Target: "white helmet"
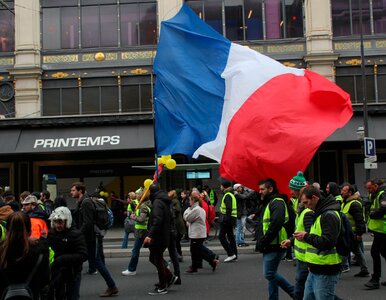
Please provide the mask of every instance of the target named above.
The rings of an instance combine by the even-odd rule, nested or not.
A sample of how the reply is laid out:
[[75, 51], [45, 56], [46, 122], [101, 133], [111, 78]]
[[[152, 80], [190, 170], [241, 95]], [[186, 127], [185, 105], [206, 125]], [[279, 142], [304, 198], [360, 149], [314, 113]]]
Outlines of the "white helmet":
[[63, 206], [56, 208], [52, 213], [49, 218], [51, 221], [51, 227], [53, 227], [54, 223], [53, 225], [54, 220], [67, 220], [66, 224], [66, 228], [71, 228], [72, 222], [72, 218], [71, 211], [66, 207]]

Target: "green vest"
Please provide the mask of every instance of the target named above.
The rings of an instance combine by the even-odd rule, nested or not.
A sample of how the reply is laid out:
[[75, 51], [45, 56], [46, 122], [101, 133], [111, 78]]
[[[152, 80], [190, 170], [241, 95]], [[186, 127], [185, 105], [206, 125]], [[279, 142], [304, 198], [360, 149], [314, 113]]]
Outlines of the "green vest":
[[[131, 207], [131, 204], [128, 204], [127, 209], [128, 212], [130, 213], [134, 212], [133, 211]], [[134, 203], [135, 208], [138, 204], [140, 202], [136, 199], [135, 199], [131, 201], [133, 202], [131, 203]]]
[[335, 195], [335, 199], [339, 202], [342, 203], [343, 201], [343, 197], [341, 195], [337, 195], [336, 197]]
[[[289, 219], [289, 215], [288, 210], [285, 203], [283, 199], [279, 198], [275, 198], [269, 202], [265, 209], [263, 217], [263, 234], [265, 235], [269, 228], [271, 221], [271, 212], [269, 207], [272, 202], [275, 201], [282, 201], [285, 206], [285, 223], [287, 223]], [[281, 243], [282, 241], [287, 239], [287, 233], [284, 227], [282, 227], [279, 232], [277, 237], [271, 242], [271, 245], [277, 245]]]
[[215, 194], [214, 190], [211, 190], [209, 196], [211, 206], [212, 205], [214, 205], [215, 199]]
[[232, 211], [231, 216], [235, 218], [237, 218], [237, 203], [236, 198], [233, 193], [229, 192], [228, 192], [224, 194], [221, 202], [220, 211], [222, 215], [225, 215], [226, 213], [226, 206], [224, 200], [226, 196], [226, 195], [230, 195], [232, 199]]
[[[370, 231], [386, 234], [386, 214], [380, 219], [371, 219], [371, 217], [368, 221], [368, 227]], [[371, 204], [370, 212], [380, 208], [380, 204], [379, 200], [380, 196], [384, 193], [384, 189], [377, 194], [377, 195], [374, 200]], [[371, 196], [369, 196], [370, 201], [371, 200]]]
[[[294, 242], [294, 253], [296, 258], [301, 261], [305, 262], [305, 255], [308, 245], [306, 242], [295, 239]], [[305, 231], [304, 222], [304, 218], [305, 214], [313, 211], [310, 209], [306, 208], [297, 216], [295, 221], [296, 225], [295, 233], [296, 232]]]
[[[135, 229], [140, 230], [147, 230], [148, 226], [148, 222], [150, 213], [151, 210], [149, 206], [146, 205], [146, 206], [148, 210], [148, 214], [144, 222], [138, 223], [140, 222], [135, 222]], [[140, 214], [141, 209], [139, 208], [135, 211], [135, 215], [138, 217]]]
[[0, 223], [0, 230], [1, 232], [0, 241], [3, 241], [5, 238], [6, 233], [5, 226], [2, 226], [4, 225]]
[[291, 197], [290, 201], [291, 201], [293, 208], [296, 214], [298, 214], [299, 199], [297, 198]]
[[[318, 265], [333, 265], [340, 264], [342, 260], [341, 261], [341, 257], [337, 252], [336, 247], [329, 250], [320, 250], [316, 248], [309, 244], [307, 246], [305, 257], [306, 262]], [[316, 220], [311, 228], [310, 233], [318, 236], [322, 236], [322, 231], [320, 222], [321, 216], [318, 216]], [[340, 222], [339, 212], [334, 211], [338, 217]]]
[[49, 248], [49, 266], [51, 267], [55, 259], [55, 254], [54, 250], [50, 247]]
[[350, 201], [345, 203], [344, 201], [341, 205], [341, 211], [346, 215], [350, 222], [353, 231], [354, 233], [356, 229], [355, 222], [352, 216], [349, 212], [350, 208], [352, 203], [357, 202], [362, 208], [362, 204], [357, 200], [352, 200]]

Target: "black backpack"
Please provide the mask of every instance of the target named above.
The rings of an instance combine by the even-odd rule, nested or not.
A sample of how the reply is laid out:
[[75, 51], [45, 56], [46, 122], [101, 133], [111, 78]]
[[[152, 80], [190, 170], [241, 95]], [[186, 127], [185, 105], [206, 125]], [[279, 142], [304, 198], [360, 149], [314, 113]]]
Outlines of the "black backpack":
[[97, 201], [91, 200], [94, 204], [95, 210], [95, 225], [101, 230], [106, 230], [112, 227], [113, 223], [113, 215], [112, 211], [108, 208], [107, 204], [103, 201], [95, 200]]
[[353, 247], [354, 235], [351, 224], [348, 218], [343, 212], [339, 212], [340, 222], [341, 226], [340, 227], [340, 231], [336, 247], [337, 253], [342, 256], [349, 256], [351, 251]]
[[36, 263], [32, 271], [29, 275], [26, 282], [25, 283], [9, 284], [8, 285], [5, 289], [1, 297], [1, 300], [25, 300], [34, 299], [34, 297], [31, 289], [29, 285], [33, 277], [42, 261], [43, 257], [43, 254], [40, 254]]

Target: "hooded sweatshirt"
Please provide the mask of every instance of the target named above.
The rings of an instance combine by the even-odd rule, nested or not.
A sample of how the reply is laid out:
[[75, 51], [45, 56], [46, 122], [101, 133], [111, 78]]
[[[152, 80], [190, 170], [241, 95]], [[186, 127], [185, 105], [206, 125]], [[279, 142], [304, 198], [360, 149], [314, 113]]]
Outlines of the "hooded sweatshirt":
[[[330, 194], [327, 198], [320, 198], [316, 206], [315, 211], [314, 217], [315, 221], [320, 216], [321, 216], [320, 220], [322, 235], [318, 236], [314, 234], [307, 233], [304, 237], [304, 241], [309, 244], [313, 246], [317, 249], [322, 251], [329, 250], [333, 249], [337, 244], [338, 238], [340, 231], [340, 221], [337, 215], [328, 212], [333, 211], [340, 211], [340, 203], [336, 200], [334, 196]], [[309, 269], [313, 274], [333, 275], [340, 272], [341, 264], [331, 265], [319, 265], [308, 263]]]

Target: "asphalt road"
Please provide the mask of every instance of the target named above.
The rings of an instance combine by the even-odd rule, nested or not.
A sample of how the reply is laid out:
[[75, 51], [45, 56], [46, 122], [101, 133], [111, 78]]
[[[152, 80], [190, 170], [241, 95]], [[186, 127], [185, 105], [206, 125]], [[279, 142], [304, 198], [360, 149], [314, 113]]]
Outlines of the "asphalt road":
[[[158, 281], [156, 270], [144, 256], [140, 258], [136, 276], [122, 276], [121, 271], [127, 268], [129, 258], [110, 258], [105, 261], [120, 291], [113, 299], [152, 299], [156, 296], [171, 299], [214, 299], [218, 300], [259, 299], [268, 299], [267, 283], [262, 273], [262, 254], [240, 254], [238, 262], [228, 263], [221, 263], [218, 269], [213, 273], [208, 265], [204, 263], [204, 268], [199, 273], [194, 275], [182, 274], [182, 285], [170, 287], [168, 295], [151, 296], [146, 293], [153, 288], [153, 284]], [[363, 290], [363, 285], [369, 278], [356, 278], [352, 276], [359, 271], [359, 267], [352, 267], [351, 271], [342, 275], [337, 287], [337, 294], [344, 300], [353, 299], [357, 300], [374, 299], [386, 299], [386, 287], [382, 287], [378, 290], [369, 291]], [[81, 289], [81, 299], [97, 299], [98, 294], [106, 289], [103, 278], [99, 275], [83, 275]], [[279, 270], [290, 282], [294, 283], [295, 267], [292, 262], [282, 261]], [[190, 263], [190, 257], [185, 257], [185, 261], [181, 265], [182, 272], [187, 269]], [[367, 258], [369, 263], [370, 271], [372, 270], [372, 261], [367, 250]], [[280, 299], [290, 299], [284, 292], [280, 291]], [[222, 256], [222, 260], [226, 257]]]

